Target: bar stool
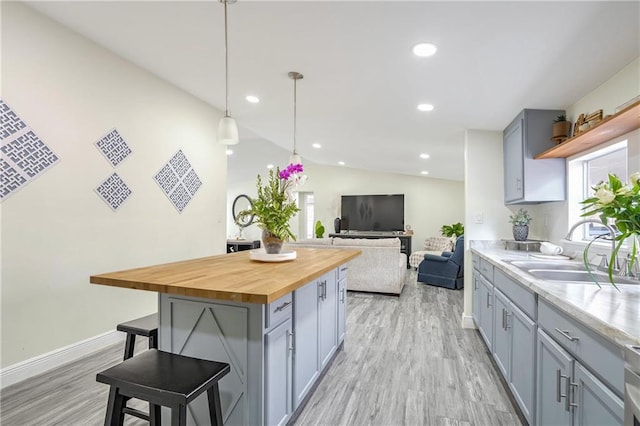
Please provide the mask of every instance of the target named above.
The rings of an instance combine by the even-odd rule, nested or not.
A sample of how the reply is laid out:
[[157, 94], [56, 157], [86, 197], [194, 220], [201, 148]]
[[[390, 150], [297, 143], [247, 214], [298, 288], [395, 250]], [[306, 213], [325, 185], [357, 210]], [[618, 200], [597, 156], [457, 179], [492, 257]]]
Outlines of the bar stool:
[[124, 360], [132, 357], [134, 353], [136, 335], [147, 337], [149, 340], [148, 345], [149, 349], [153, 348], [158, 349], [158, 315], [156, 313], [150, 315], [126, 322], [117, 325], [117, 330], [127, 333], [124, 354]]
[[218, 381], [230, 371], [230, 364], [199, 359], [157, 350], [151, 349], [97, 374], [96, 381], [110, 385], [110, 389], [105, 420], [105, 426], [123, 425], [126, 399], [135, 398], [149, 402], [150, 410], [149, 420], [152, 426], [160, 424], [160, 406], [171, 407], [171, 426], [186, 426], [186, 406], [206, 390], [208, 399], [211, 424], [215, 426], [223, 426]]

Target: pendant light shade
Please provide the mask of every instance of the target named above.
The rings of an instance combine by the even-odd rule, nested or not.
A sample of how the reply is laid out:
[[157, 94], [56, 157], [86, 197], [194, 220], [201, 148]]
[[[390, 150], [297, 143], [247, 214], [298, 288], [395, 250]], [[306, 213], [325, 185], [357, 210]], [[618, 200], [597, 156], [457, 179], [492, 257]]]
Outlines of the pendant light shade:
[[239, 140], [237, 121], [230, 116], [229, 107], [229, 84], [228, 61], [228, 41], [227, 8], [227, 4], [235, 2], [235, 0], [219, 0], [224, 6], [224, 41], [225, 63], [225, 116], [220, 120], [217, 131], [217, 135], [218, 143], [225, 145], [231, 145], [238, 144]]
[[294, 85], [293, 112], [294, 110], [293, 119], [293, 150], [289, 160], [289, 164], [302, 164], [302, 160], [300, 156], [296, 150], [296, 117], [297, 95], [296, 91], [297, 87], [297, 80], [302, 79], [303, 75], [300, 73], [292, 71], [288, 73], [289, 78], [293, 79]]
[[217, 132], [217, 139], [220, 144], [227, 145], [234, 145], [239, 143], [238, 127], [235, 119], [229, 116], [224, 116], [220, 121], [218, 125]]

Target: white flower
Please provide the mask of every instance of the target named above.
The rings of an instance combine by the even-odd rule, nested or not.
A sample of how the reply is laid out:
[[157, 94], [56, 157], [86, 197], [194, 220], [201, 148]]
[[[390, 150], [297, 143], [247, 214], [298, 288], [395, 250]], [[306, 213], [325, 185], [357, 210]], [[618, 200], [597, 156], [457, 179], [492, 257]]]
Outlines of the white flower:
[[640, 180], [640, 172], [635, 172], [629, 177], [631, 185], [636, 185]]
[[611, 191], [605, 188], [599, 187], [596, 192], [595, 195], [598, 199], [599, 204], [603, 205], [611, 203], [615, 198], [615, 194]]

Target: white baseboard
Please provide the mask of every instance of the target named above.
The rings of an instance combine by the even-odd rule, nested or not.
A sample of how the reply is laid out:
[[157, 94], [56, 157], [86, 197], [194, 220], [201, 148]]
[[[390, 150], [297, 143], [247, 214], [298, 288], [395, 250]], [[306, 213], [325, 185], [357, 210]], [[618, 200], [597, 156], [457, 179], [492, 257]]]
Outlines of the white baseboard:
[[475, 329], [477, 328], [474, 321], [472, 316], [469, 316], [462, 314], [462, 327], [468, 329]]
[[0, 389], [4, 388], [32, 377], [69, 363], [106, 347], [120, 342], [124, 342], [125, 334], [114, 330], [64, 347], [63, 347], [4, 368], [0, 372]]

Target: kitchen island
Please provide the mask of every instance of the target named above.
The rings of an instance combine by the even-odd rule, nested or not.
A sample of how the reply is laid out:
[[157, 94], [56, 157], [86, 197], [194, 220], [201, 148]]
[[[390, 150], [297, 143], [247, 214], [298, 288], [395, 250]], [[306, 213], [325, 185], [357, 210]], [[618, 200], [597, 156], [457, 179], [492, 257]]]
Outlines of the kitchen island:
[[[229, 363], [232, 371], [219, 382], [224, 425], [285, 424], [299, 413], [342, 344], [345, 334], [347, 262], [360, 254], [359, 250], [298, 248], [295, 261], [273, 263], [252, 261], [248, 251], [177, 262], [91, 276], [90, 283], [159, 292], [159, 349], [170, 352]], [[209, 422], [206, 398], [199, 397], [188, 407], [188, 424], [203, 425]]]

